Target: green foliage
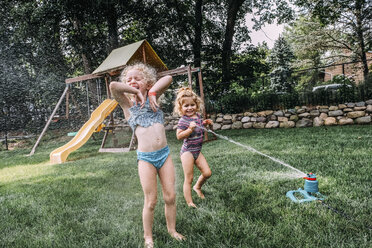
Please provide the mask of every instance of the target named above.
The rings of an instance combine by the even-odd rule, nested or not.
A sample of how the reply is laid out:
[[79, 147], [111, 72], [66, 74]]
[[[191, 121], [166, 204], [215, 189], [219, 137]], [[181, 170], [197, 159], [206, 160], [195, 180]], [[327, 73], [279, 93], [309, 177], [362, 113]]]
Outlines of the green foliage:
[[338, 54], [345, 59], [347, 58], [352, 61], [363, 61], [362, 65], [365, 79], [368, 75], [368, 68], [365, 53], [370, 50], [372, 43], [372, 35], [370, 25], [370, 21], [372, 18], [371, 6], [370, 1], [364, 0], [314, 0], [310, 1], [304, 0], [296, 0], [295, 4], [310, 18], [321, 24], [316, 28], [312, 29], [313, 31], [317, 30], [321, 31], [314, 35], [306, 34], [310, 38], [308, 43], [318, 43], [317, 49], [321, 49], [329, 52], [324, 54], [327, 58], [329, 54]]
[[291, 64], [294, 58], [294, 55], [290, 46], [284, 37], [279, 37], [275, 42], [273, 47], [268, 58], [268, 62], [272, 70], [270, 74], [270, 81], [271, 79], [270, 87], [273, 91], [278, 92], [289, 92], [292, 90], [293, 86], [291, 82], [291, 75], [292, 73]]
[[270, 87], [273, 91], [278, 92], [287, 92], [291, 91], [293, 87], [291, 76], [291, 69], [287, 67], [285, 67], [279, 66], [272, 70], [270, 74]]
[[[38, 6], [36, 3], [11, 1], [4, 1], [0, 13], [2, 23], [1, 28], [1, 33], [6, 34], [0, 38], [0, 68], [1, 87], [0, 100], [0, 107], [8, 109], [7, 115], [1, 115], [2, 130], [15, 130], [27, 127], [33, 120], [35, 125], [40, 125], [40, 122], [45, 122], [46, 112], [47, 108], [57, 100], [63, 87], [64, 74], [66, 73], [66, 66], [61, 56], [60, 43], [58, 32], [59, 13], [54, 9], [50, 10], [43, 5]], [[48, 12], [53, 18], [44, 19]]]
[[295, 60], [293, 61], [292, 66], [297, 71], [301, 71], [293, 75], [296, 79], [296, 89], [299, 90], [312, 89], [316, 82], [319, 81], [320, 69], [316, 69], [308, 70], [308, 68], [318, 68], [324, 65], [324, 55], [327, 51], [327, 47], [324, 43], [324, 35], [332, 31], [326, 29], [323, 25], [320, 25], [320, 21], [307, 15], [300, 15], [297, 19], [286, 26], [283, 35], [290, 44], [295, 56]]
[[273, 110], [293, 108], [294, 106], [298, 105], [299, 101], [299, 97], [297, 92], [295, 91], [289, 93], [287, 92], [274, 92], [271, 88], [267, 87], [263, 87], [263, 88], [259, 90], [252, 93], [251, 97], [253, 104], [252, 110], [257, 111], [266, 110], [270, 109]]
[[[268, 50], [267, 46], [263, 45], [258, 47], [249, 46], [240, 54], [232, 56], [231, 66], [232, 80], [228, 86], [222, 87], [219, 79], [215, 79], [218, 80], [210, 84], [211, 78], [206, 78], [207, 83], [203, 84], [208, 95], [209, 100], [214, 103], [208, 104], [206, 105], [210, 107], [208, 110], [214, 112], [222, 112], [226, 113], [239, 112], [246, 110], [247, 106], [252, 106], [252, 101], [250, 100], [250, 96], [253, 89], [259, 88], [262, 84], [262, 78], [260, 77], [268, 72], [269, 68], [266, 61]], [[213, 77], [218, 77], [218, 71], [213, 74]], [[211, 76], [211, 71], [207, 74]]]
[[257, 77], [267, 74], [269, 70], [269, 66], [266, 60], [269, 50], [266, 45], [256, 47], [252, 46], [248, 46], [245, 50], [238, 54], [232, 56], [231, 61], [231, 66], [232, 80], [235, 80], [240, 85], [247, 89], [252, 87], [256, 83]]
[[364, 101], [372, 98], [372, 87], [369, 80], [359, 85], [355, 85], [354, 81], [351, 79], [342, 75], [337, 75], [332, 80], [325, 82], [320, 82], [315, 85], [341, 84], [341, 87], [329, 89], [320, 89], [313, 92], [312, 87], [308, 89], [303, 89], [299, 88], [293, 89], [289, 92], [278, 92], [273, 90], [266, 81], [268, 81], [267, 77], [256, 78], [256, 83], [250, 88], [245, 88], [240, 84], [233, 82], [231, 88], [232, 90], [227, 94], [221, 95], [218, 102], [214, 100], [207, 112], [240, 113], [247, 111], [275, 110], [280, 109], [288, 109], [303, 105], [335, 105], [343, 103]]
[[319, 83], [318, 85], [338, 84], [342, 86], [336, 89], [327, 90], [323, 89], [316, 94], [322, 94], [329, 98], [338, 98], [345, 102], [349, 102], [358, 101], [363, 97], [362, 99], [369, 99], [372, 95], [372, 87], [368, 87], [368, 82], [367, 84], [363, 83], [359, 85], [356, 85], [354, 79], [350, 78], [343, 75], [337, 75], [333, 77], [333, 79], [328, 81]]
[[234, 88], [236, 89], [232, 91], [228, 94], [223, 95], [214, 110], [215, 111], [222, 113], [241, 113], [247, 110], [247, 106], [252, 106], [252, 102], [250, 98], [250, 94], [244, 91], [238, 92], [238, 88]]

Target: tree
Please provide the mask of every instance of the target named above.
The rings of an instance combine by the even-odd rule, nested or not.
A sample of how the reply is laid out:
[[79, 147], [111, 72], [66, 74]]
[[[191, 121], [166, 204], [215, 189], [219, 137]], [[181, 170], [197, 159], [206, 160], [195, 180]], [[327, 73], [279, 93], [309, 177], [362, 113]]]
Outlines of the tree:
[[[305, 15], [301, 15], [286, 27], [283, 33], [283, 37], [287, 40], [293, 50], [296, 60], [292, 64], [294, 70], [299, 71], [297, 86], [299, 88], [312, 88], [319, 79], [320, 70], [318, 68], [325, 64], [326, 61], [324, 57], [328, 49], [324, 47], [322, 36], [328, 31], [318, 20]], [[312, 70], [306, 70], [310, 68], [316, 68]]]
[[60, 95], [63, 88], [63, 82], [68, 69], [61, 51], [60, 23], [61, 17], [60, 8], [38, 2], [26, 1], [2, 1], [0, 10], [1, 22], [0, 28], [2, 35], [0, 39], [0, 64], [1, 92], [0, 101], [1, 105], [7, 107], [11, 119], [6, 123], [10, 123], [12, 129], [16, 129], [24, 127], [33, 119], [36, 127], [41, 122], [45, 122], [46, 111]]
[[292, 74], [291, 64], [294, 58], [294, 55], [290, 46], [284, 37], [280, 36], [275, 42], [270, 54], [268, 58], [268, 62], [272, 69], [272, 71], [270, 74], [270, 87], [273, 91], [278, 92], [290, 92], [293, 86], [291, 80], [291, 72]]
[[372, 48], [372, 10], [371, 12], [372, 2], [368, 0], [296, 0], [295, 2], [297, 6], [301, 7], [304, 12], [309, 13], [313, 18], [318, 18], [323, 25], [326, 26], [329, 32], [324, 33], [322, 37], [324, 42], [329, 50], [337, 50], [345, 55], [344, 51], [349, 51], [352, 56], [347, 56], [355, 61], [361, 61], [365, 80], [367, 80], [369, 70], [367, 65], [366, 52]]
[[[11, 76], [5, 78], [14, 86], [20, 86], [28, 92], [28, 107], [32, 102], [34, 109], [43, 110], [42, 119], [49, 114], [48, 109], [55, 104], [64, 87], [64, 79], [90, 73], [105, 59], [112, 49], [146, 38], [170, 69], [185, 64], [193, 63], [195, 67], [203, 67], [204, 86], [212, 97], [217, 97], [222, 90], [229, 90], [230, 84], [221, 84], [222, 77], [237, 81], [254, 73], [242, 72], [239, 68], [255, 68], [248, 56], [253, 50], [245, 49], [250, 40], [249, 31], [245, 26], [245, 14], [255, 10], [258, 27], [285, 13], [287, 9], [282, 7], [283, 0], [274, 2], [265, 0], [255, 1], [206, 0], [120, 1], [115, 0], [99, 1], [79, 1], [75, 0], [61, 1], [31, 1], [10, 0], [1, 2], [1, 30], [5, 37], [1, 37], [1, 53], [6, 57], [1, 65], [4, 70], [12, 70]], [[95, 85], [90, 85], [90, 91], [96, 91]], [[27, 77], [27, 87], [22, 85]], [[5, 91], [12, 90], [7, 84]], [[227, 25], [227, 19], [234, 20]], [[5, 64], [11, 61], [11, 66]], [[236, 83], [239, 87], [244, 84]], [[221, 70], [223, 64], [225, 69]]]
[[[226, 22], [225, 34], [222, 49], [222, 83], [224, 84], [223, 89], [228, 89], [231, 78], [230, 65], [230, 60], [233, 53], [233, 45], [234, 39], [240, 43], [240, 45], [250, 40], [249, 33], [245, 26], [245, 15], [248, 13], [253, 14], [254, 18], [252, 19], [255, 24], [253, 29], [258, 30], [267, 23], [271, 24], [275, 19], [280, 23], [286, 22], [293, 18], [293, 11], [285, 0], [270, 1], [264, 0], [252, 0], [248, 1], [240, 0], [238, 1], [228, 0], [226, 6], [227, 17]], [[235, 33], [235, 30], [239, 30], [238, 34]], [[239, 45], [235, 45], [235, 48], [239, 48]]]
[[[176, 24], [179, 28], [177, 33], [185, 38], [183, 43], [185, 48], [191, 47], [192, 60], [195, 67], [201, 67], [201, 58], [203, 23], [203, 0], [188, 1], [166, 0], [165, 2], [167, 7], [173, 15], [171, 16], [171, 20], [175, 22], [172, 25]], [[196, 89], [199, 89], [198, 79], [197, 81]]]
[[222, 47], [222, 84], [227, 84], [229, 83], [231, 78], [230, 71], [230, 60], [232, 52], [231, 49], [234, 35], [235, 31], [235, 25], [238, 13], [238, 12], [240, 8], [244, 2], [244, 0], [228, 0], [227, 3], [227, 16], [225, 33], [224, 40]]
[[266, 45], [262, 45], [257, 47], [251, 46], [246, 47], [246, 49], [239, 54], [232, 55], [231, 63], [232, 81], [241, 87], [246, 92], [252, 88], [256, 88], [258, 83], [260, 87], [262, 83], [260, 80], [261, 77], [269, 73], [269, 67], [267, 61], [266, 61], [269, 51], [268, 47]]

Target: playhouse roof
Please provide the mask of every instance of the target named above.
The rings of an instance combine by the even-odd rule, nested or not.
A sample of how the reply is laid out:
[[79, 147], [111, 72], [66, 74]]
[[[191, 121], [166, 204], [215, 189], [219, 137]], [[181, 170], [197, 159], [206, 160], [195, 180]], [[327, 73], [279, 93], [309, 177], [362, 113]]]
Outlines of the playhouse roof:
[[95, 75], [101, 75], [107, 73], [115, 73], [122, 69], [127, 65], [137, 61], [140, 62], [144, 62], [154, 67], [159, 72], [164, 71], [169, 69], [166, 66], [150, 45], [146, 40], [142, 40], [135, 43], [130, 44], [113, 50], [105, 60], [101, 64], [92, 74]]

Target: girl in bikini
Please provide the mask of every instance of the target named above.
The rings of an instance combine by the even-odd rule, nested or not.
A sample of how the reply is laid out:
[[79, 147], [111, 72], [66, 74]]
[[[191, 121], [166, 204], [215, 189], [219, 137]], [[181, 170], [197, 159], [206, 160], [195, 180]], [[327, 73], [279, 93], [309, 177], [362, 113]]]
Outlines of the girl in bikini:
[[[142, 214], [144, 234], [145, 247], [154, 247], [152, 232], [155, 206], [157, 202], [157, 177], [158, 175], [162, 186], [163, 197], [165, 204], [165, 213], [167, 228], [170, 235], [177, 240], [183, 240], [186, 238], [176, 231], [176, 204], [175, 181], [175, 170], [167, 143], [165, 132], [163, 114], [158, 105], [157, 99], [168, 87], [172, 81], [172, 76], [165, 76], [156, 81], [156, 69], [141, 63], [126, 67], [123, 71], [120, 78], [122, 82], [111, 82], [110, 87], [113, 96], [118, 102], [122, 108], [126, 119], [136, 135], [138, 142], [137, 156], [138, 160], [138, 171], [144, 195], [144, 205]], [[132, 99], [128, 98], [130, 94], [134, 97]]]
[[189, 88], [182, 88], [179, 89], [175, 103], [174, 111], [181, 116], [177, 128], [177, 139], [184, 140], [180, 154], [184, 175], [184, 182], [183, 187], [184, 197], [189, 207], [197, 208], [192, 199], [191, 187], [193, 180], [194, 165], [200, 170], [201, 174], [193, 188], [199, 197], [203, 199], [205, 198], [201, 190], [202, 186], [211, 175], [211, 170], [204, 156], [201, 152], [203, 140], [203, 134], [204, 130], [202, 129], [203, 125], [211, 125], [213, 121], [209, 120], [202, 121], [200, 113], [202, 102], [200, 98]]

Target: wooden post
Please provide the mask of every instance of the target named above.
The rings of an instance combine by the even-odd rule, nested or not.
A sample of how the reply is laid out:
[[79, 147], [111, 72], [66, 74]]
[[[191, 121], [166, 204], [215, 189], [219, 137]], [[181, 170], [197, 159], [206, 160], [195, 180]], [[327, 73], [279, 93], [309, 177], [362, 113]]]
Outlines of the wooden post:
[[191, 67], [192, 66], [188, 65], [187, 70], [188, 78], [189, 88], [192, 89], [192, 76]]
[[109, 134], [109, 130], [108, 128], [105, 132], [101, 145], [101, 149], [104, 148], [105, 143], [107, 138], [108, 132]]
[[[115, 126], [113, 112], [114, 112], [113, 110], [110, 114], [110, 120], [108, 128], [110, 128], [106, 130], [106, 132], [102, 141], [101, 147], [101, 151], [102, 151], [105, 145], [109, 131], [110, 129], [114, 133]], [[111, 99], [111, 92], [109, 86], [109, 77], [106, 73], [105, 78], [105, 82], [107, 94], [107, 98], [110, 99]]]
[[[200, 96], [204, 104], [203, 105], [203, 113], [204, 119], [207, 119], [207, 115], [206, 111], [204, 95], [203, 88], [202, 78], [201, 69], [199, 68], [198, 74], [199, 86], [200, 92]], [[206, 131], [204, 132], [205, 138], [208, 142], [208, 132]]]
[[105, 83], [107, 95], [107, 99], [111, 99], [111, 94], [109, 86], [108, 77], [107, 73], [105, 76]]
[[147, 64], [146, 63], [146, 57], [145, 46], [143, 43], [142, 47], [143, 59], [143, 63]]
[[33, 155], [35, 152], [35, 150], [39, 143], [41, 139], [45, 133], [47, 129], [50, 124], [52, 119], [59, 107], [62, 102], [63, 99], [67, 93], [69, 87], [70, 86], [66, 85], [65, 89], [57, 104], [49, 118], [43, 130], [35, 144], [30, 153], [29, 156]]
[[[105, 80], [107, 93], [107, 98], [110, 99], [111, 99], [111, 94], [109, 86], [108, 77], [109, 76], [105, 76]], [[110, 114], [110, 125], [112, 125], [113, 127], [114, 123], [114, 119], [112, 111]]]
[[8, 132], [6, 129], [5, 134], [5, 144], [6, 150], [9, 150], [8, 145]]
[[[200, 91], [200, 96], [203, 102], [205, 102], [204, 100], [204, 96], [203, 87], [202, 78], [201, 69], [199, 69], [198, 74], [199, 85], [200, 89], [199, 87]], [[205, 103], [204, 105], [204, 109], [203, 110], [205, 119], [207, 117], [206, 114]]]
[[[65, 118], [68, 119], [69, 119], [69, 101], [70, 91], [69, 87], [68, 88], [66, 95], [66, 107], [65, 112], [66, 110]], [[67, 85], [68, 87], [69, 85]]]

